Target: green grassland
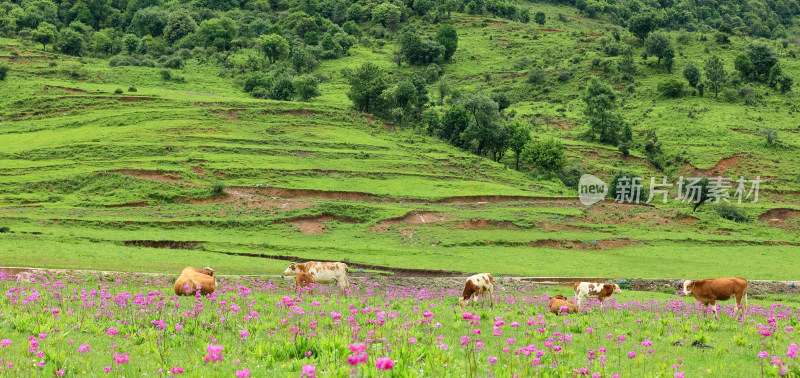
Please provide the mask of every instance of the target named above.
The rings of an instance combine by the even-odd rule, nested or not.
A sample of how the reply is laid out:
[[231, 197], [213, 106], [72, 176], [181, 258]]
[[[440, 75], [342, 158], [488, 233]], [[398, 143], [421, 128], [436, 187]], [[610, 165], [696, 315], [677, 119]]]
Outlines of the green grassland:
[[[743, 224], [721, 219], [709, 204], [692, 213], [690, 205], [673, 201], [657, 207], [603, 203], [584, 208], [560, 181], [513, 170], [511, 153], [500, 164], [465, 152], [427, 135], [352, 111], [342, 70], [370, 60], [387, 69], [395, 81], [421, 69], [406, 65], [399, 67], [390, 61], [395, 45], [354, 46], [347, 57], [322, 62], [319, 72], [328, 79], [320, 85], [322, 95], [307, 103], [252, 99], [213, 62], [188, 61], [180, 73], [186, 82], [163, 82], [156, 67], [110, 67], [105, 59], [65, 57], [20, 40], [0, 39], [0, 58], [6, 58], [11, 71], [0, 87], [0, 226], [10, 230], [0, 235], [0, 265], [169, 272], [188, 264], [209, 265], [224, 273], [276, 274], [288, 263], [271, 257], [337, 260], [381, 266], [534, 276], [683, 277], [738, 275], [755, 279], [793, 280], [800, 271], [800, 218], [757, 219], [771, 208], [800, 209], [800, 141], [795, 96], [756, 86], [756, 104], [693, 96], [670, 100], [659, 96], [655, 86], [667, 76], [651, 57], [646, 63], [635, 53], [639, 72], [631, 94], [618, 77], [591, 67], [592, 59], [617, 60], [600, 53], [600, 43], [615, 27], [600, 20], [583, 18], [574, 8], [536, 3], [534, 8], [566, 16], [563, 21], [551, 16], [545, 26], [454, 13], [451, 21], [459, 32], [459, 49], [443, 75], [459, 91], [505, 91], [513, 101], [506, 116], [532, 123], [534, 138], [555, 137], [564, 144], [570, 162], [581, 162], [587, 171], [607, 179], [622, 169], [646, 176], [661, 175], [637, 150], [625, 159], [615, 148], [578, 140], [584, 127], [582, 95], [589, 77], [598, 76], [618, 90], [623, 99], [622, 113], [637, 134], [655, 128], [667, 154], [684, 153], [689, 164], [668, 166], [664, 172], [672, 178], [698, 170], [765, 179], [759, 203], [743, 205], [751, 221]], [[727, 71], [733, 71], [733, 58], [749, 40], [733, 36], [728, 46], [691, 34], [690, 42], [678, 43], [674, 77], [688, 61], [702, 62], [710, 52], [724, 58]], [[547, 83], [533, 86], [524, 79], [533, 64], [548, 72]], [[174, 249], [145, 247], [141, 241], [190, 241], [191, 247]], [[758, 133], [764, 126], [778, 130], [781, 143], [769, 147]], [[800, 67], [797, 59], [782, 55], [783, 70], [797, 78]], [[557, 82], [556, 75], [567, 70], [573, 75], [567, 82]], [[415, 21], [423, 33], [434, 34], [434, 27]], [[719, 160], [733, 157], [733, 164], [717, 169]], [[229, 59], [255, 52], [244, 48]], [[431, 85], [431, 99], [439, 100]]]

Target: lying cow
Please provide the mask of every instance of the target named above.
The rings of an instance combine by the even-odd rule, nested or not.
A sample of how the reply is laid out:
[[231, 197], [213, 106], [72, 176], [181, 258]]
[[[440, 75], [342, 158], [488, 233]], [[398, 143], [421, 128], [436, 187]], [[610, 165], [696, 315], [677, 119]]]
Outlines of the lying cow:
[[313, 276], [316, 282], [320, 284], [338, 283], [342, 291], [349, 290], [349, 285], [347, 280], [348, 268], [345, 263], [337, 262], [317, 262], [312, 261], [301, 264], [292, 263], [284, 272], [284, 276], [297, 276], [299, 272], [304, 272]]
[[214, 276], [216, 271], [209, 267], [202, 269], [188, 267], [183, 270], [181, 274], [175, 282], [174, 287], [174, 292], [178, 295], [183, 295], [188, 296], [195, 295], [197, 287], [200, 287], [201, 294], [205, 295], [213, 293], [216, 285]]
[[[303, 271], [297, 273], [295, 284], [295, 289], [298, 290], [302, 287], [307, 287], [311, 285], [316, 283], [316, 280], [314, 276], [310, 274]], [[313, 294], [313, 290], [311, 293]]]
[[490, 306], [493, 307], [494, 300], [493, 295], [494, 291], [493, 276], [488, 273], [484, 273], [471, 276], [468, 278], [465, 284], [462, 295], [459, 299], [459, 304], [462, 310], [465, 309], [471, 298], [473, 301], [473, 306], [476, 301], [475, 297], [478, 295], [482, 295], [487, 294], [490, 302]]
[[580, 307], [583, 298], [590, 297], [596, 297], [601, 303], [601, 307], [604, 300], [614, 294], [621, 294], [621, 288], [616, 284], [608, 284], [584, 282], [576, 282], [573, 284], [575, 296], [577, 297], [577, 306]]
[[729, 278], [703, 279], [701, 280], [687, 280], [683, 282], [683, 291], [685, 295], [691, 294], [696, 300], [707, 306], [713, 306], [714, 315], [718, 318], [718, 309], [716, 304], [716, 300], [723, 301], [729, 300], [731, 297], [735, 297], [737, 308], [736, 314], [744, 315], [744, 309], [742, 306], [742, 299], [744, 298], [746, 308], [747, 304], [747, 289], [748, 283], [745, 279], [738, 277], [731, 277]]
[[[549, 306], [551, 312], [555, 314], [559, 314], [563, 312], [572, 313], [578, 313], [578, 306], [574, 303], [562, 295], [557, 295], [551, 299]], [[562, 311], [563, 307], [567, 309], [566, 311]]]

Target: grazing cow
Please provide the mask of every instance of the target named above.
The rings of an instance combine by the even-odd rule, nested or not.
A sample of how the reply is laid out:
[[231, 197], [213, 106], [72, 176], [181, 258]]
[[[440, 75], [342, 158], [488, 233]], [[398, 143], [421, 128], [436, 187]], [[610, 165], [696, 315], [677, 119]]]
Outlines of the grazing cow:
[[473, 301], [473, 307], [476, 300], [474, 296], [487, 294], [490, 302], [490, 306], [493, 307], [494, 300], [493, 295], [494, 290], [493, 277], [490, 273], [483, 273], [470, 276], [466, 281], [462, 295], [459, 299], [459, 304], [462, 310], [465, 309], [471, 298]]
[[[316, 280], [314, 276], [310, 274], [300, 270], [297, 274], [295, 281], [295, 287], [298, 291], [301, 287], [307, 287], [311, 285], [316, 283]], [[313, 291], [310, 292], [313, 294]]]
[[345, 263], [337, 262], [316, 262], [312, 261], [301, 264], [292, 263], [284, 272], [284, 276], [297, 276], [301, 271], [312, 275], [316, 283], [325, 284], [335, 282], [339, 284], [340, 288], [344, 291], [349, 289], [349, 285], [347, 280], [348, 268]]
[[202, 294], [205, 295], [213, 293], [216, 285], [215, 280], [215, 272], [210, 266], [203, 269], [199, 269], [191, 267], [188, 267], [183, 270], [181, 274], [175, 282], [174, 287], [174, 292], [178, 295], [183, 295], [188, 296], [195, 295], [196, 289], [199, 285]]
[[575, 282], [573, 285], [578, 307], [580, 307], [583, 298], [590, 297], [596, 297], [601, 303], [601, 307], [605, 298], [609, 297], [613, 294], [621, 294], [621, 288], [616, 284], [608, 284], [584, 282]]
[[557, 295], [551, 299], [550, 304], [550, 312], [555, 314], [559, 314], [562, 312], [562, 308], [566, 308], [568, 313], [578, 313], [578, 306], [574, 303], [572, 301], [568, 301], [567, 298], [562, 295]]
[[738, 277], [731, 277], [729, 278], [703, 279], [701, 280], [687, 280], [683, 282], [683, 291], [685, 295], [691, 294], [696, 300], [707, 306], [713, 306], [714, 315], [718, 318], [718, 311], [716, 301], [725, 301], [735, 296], [737, 308], [736, 314], [744, 315], [744, 309], [742, 306], [742, 299], [744, 298], [746, 308], [747, 304], [747, 289], [748, 283], [745, 279]]

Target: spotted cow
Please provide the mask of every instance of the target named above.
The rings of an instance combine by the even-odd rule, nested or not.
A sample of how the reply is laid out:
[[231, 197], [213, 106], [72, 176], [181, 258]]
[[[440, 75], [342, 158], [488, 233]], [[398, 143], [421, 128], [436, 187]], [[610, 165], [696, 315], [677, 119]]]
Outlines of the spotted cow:
[[494, 299], [494, 283], [493, 276], [488, 273], [481, 273], [469, 277], [465, 283], [462, 295], [459, 299], [459, 304], [462, 309], [465, 309], [471, 298], [473, 301], [473, 305], [478, 300], [474, 298], [478, 295], [482, 295], [487, 294], [490, 302], [490, 306], [493, 307]]
[[592, 297], [596, 297], [601, 303], [601, 307], [604, 300], [614, 294], [621, 294], [621, 288], [616, 284], [608, 284], [584, 282], [575, 282], [573, 285], [575, 295], [577, 299], [577, 306], [580, 307], [583, 298]]
[[297, 276], [299, 272], [304, 272], [313, 276], [316, 282], [320, 284], [338, 283], [342, 291], [349, 290], [349, 284], [347, 280], [348, 271], [348, 267], [345, 263], [337, 262], [320, 262], [310, 261], [305, 263], [299, 264], [292, 263], [284, 272], [284, 276]]

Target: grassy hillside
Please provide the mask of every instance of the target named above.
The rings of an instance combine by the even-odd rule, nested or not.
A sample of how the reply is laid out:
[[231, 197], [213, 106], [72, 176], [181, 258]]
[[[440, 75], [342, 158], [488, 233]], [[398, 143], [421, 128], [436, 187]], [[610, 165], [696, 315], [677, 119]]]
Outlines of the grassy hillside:
[[[609, 201], [585, 208], [561, 181], [513, 169], [511, 153], [498, 163], [452, 146], [411, 127], [393, 124], [352, 110], [342, 69], [371, 61], [386, 69], [395, 82], [425, 68], [392, 64], [393, 42], [353, 46], [345, 57], [323, 61], [316, 72], [323, 78], [320, 96], [308, 102], [259, 100], [242, 91], [240, 80], [224, 74], [221, 62], [188, 59], [184, 69], [170, 71], [185, 80], [163, 80], [160, 67], [109, 67], [107, 59], [64, 56], [27, 41], [0, 39], [0, 57], [11, 67], [7, 80], [0, 82], [0, 228], [0, 266], [76, 267], [133, 271], [173, 271], [188, 264], [211, 265], [223, 273], [280, 273], [291, 258], [340, 260], [375, 266], [545, 276], [671, 277], [733, 275], [764, 279], [793, 279], [797, 274], [800, 219], [800, 163], [796, 97], [753, 83], [752, 99], [728, 93], [728, 99], [690, 95], [670, 100], [658, 94], [657, 84], [669, 75], [651, 59], [642, 61], [641, 46], [633, 43], [639, 72], [633, 84], [599, 68], [620, 58], [602, 55], [602, 43], [617, 27], [562, 5], [522, 4], [552, 15], [544, 26], [454, 12], [451, 21], [459, 33], [459, 49], [444, 69], [444, 79], [462, 93], [506, 91], [513, 102], [503, 116], [530, 124], [534, 139], [553, 137], [563, 143], [569, 161], [583, 164], [585, 171], [607, 179], [622, 169], [646, 176], [661, 175], [638, 148], [625, 158], [615, 147], [584, 141], [583, 94], [592, 75], [612, 85], [622, 98], [621, 114], [632, 125], [637, 142], [645, 130], [656, 130], [666, 155], [681, 154], [688, 162], [667, 165], [664, 173], [673, 178], [698, 172], [764, 178], [759, 203], [743, 205], [750, 222], [738, 223], [720, 218], [712, 204], [693, 212], [689, 205], [676, 202], [655, 206], [616, 204]], [[732, 37], [729, 46], [702, 39], [700, 33], [674, 32], [689, 35], [688, 42], [676, 42], [675, 78], [689, 61], [702, 62], [711, 52], [724, 59], [727, 70], [732, 72], [734, 57], [752, 37]], [[798, 46], [781, 47], [783, 72], [796, 76], [800, 66], [788, 53]], [[769, 146], [759, 133], [764, 127], [778, 130], [780, 143]], [[534, 85], [525, 78], [535, 67], [545, 71], [545, 81]], [[435, 34], [435, 28], [413, 18], [421, 33]], [[235, 60], [259, 52], [244, 48], [227, 58]], [[432, 101], [439, 103], [434, 84], [429, 85]]]

